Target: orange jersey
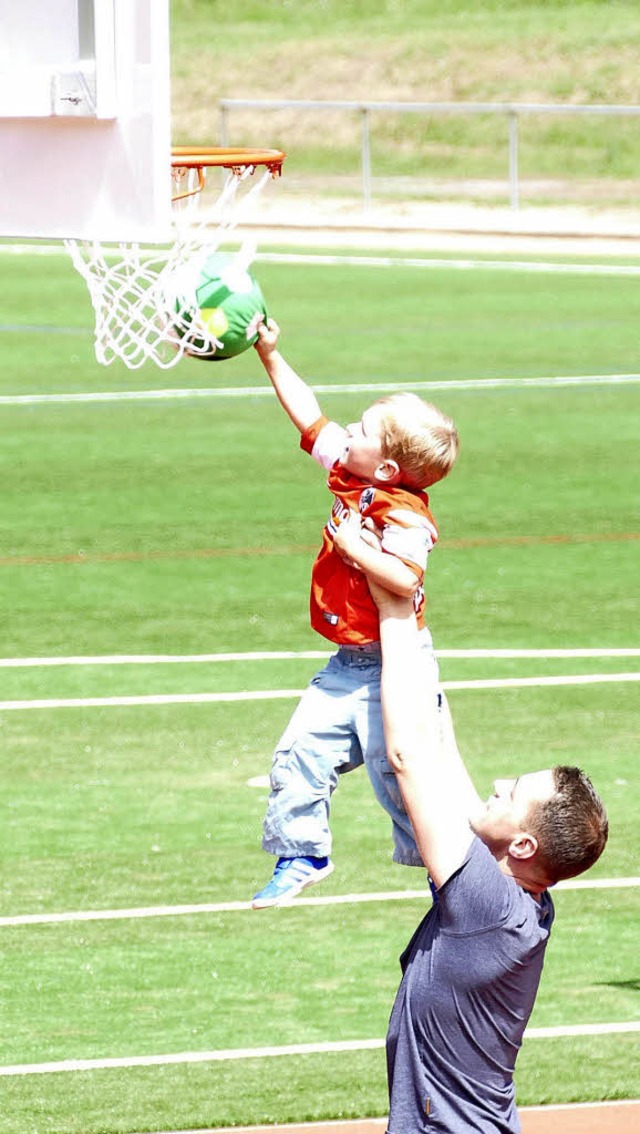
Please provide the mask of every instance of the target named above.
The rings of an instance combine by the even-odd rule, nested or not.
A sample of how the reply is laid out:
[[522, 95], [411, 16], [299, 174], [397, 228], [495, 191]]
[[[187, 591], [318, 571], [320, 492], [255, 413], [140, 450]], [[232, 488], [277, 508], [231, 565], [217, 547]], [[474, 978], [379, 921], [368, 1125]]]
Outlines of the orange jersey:
[[352, 510], [372, 520], [382, 532], [382, 550], [399, 558], [415, 573], [420, 585], [413, 599], [419, 628], [424, 626], [424, 595], [423, 582], [428, 556], [438, 537], [426, 492], [400, 487], [386, 488], [367, 484], [344, 469], [338, 461], [346, 442], [346, 430], [322, 416], [301, 435], [300, 447], [329, 471], [327, 486], [334, 495], [334, 502], [330, 517], [324, 529], [322, 546], [312, 569], [310, 605], [311, 625], [321, 635], [339, 645], [359, 645], [379, 640], [379, 621], [377, 608], [371, 597], [365, 575], [345, 562], [334, 549], [333, 536], [342, 519]]

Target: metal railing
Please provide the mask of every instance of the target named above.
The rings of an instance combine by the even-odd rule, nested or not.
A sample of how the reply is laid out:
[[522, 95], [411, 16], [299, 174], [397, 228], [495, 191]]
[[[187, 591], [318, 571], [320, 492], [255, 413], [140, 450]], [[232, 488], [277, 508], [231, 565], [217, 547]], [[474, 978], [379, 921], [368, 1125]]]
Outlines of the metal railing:
[[361, 121], [361, 162], [363, 199], [365, 213], [370, 209], [372, 197], [371, 130], [371, 116], [379, 112], [404, 114], [443, 115], [497, 115], [506, 118], [508, 133], [508, 175], [510, 208], [517, 210], [520, 204], [519, 155], [519, 121], [521, 117], [535, 115], [621, 117], [640, 117], [640, 106], [596, 104], [589, 105], [555, 104], [438, 102], [337, 101], [288, 99], [259, 100], [225, 98], [218, 101], [220, 119], [219, 126], [220, 146], [229, 145], [229, 118], [232, 110], [273, 110], [294, 109], [313, 112], [340, 111], [359, 114]]

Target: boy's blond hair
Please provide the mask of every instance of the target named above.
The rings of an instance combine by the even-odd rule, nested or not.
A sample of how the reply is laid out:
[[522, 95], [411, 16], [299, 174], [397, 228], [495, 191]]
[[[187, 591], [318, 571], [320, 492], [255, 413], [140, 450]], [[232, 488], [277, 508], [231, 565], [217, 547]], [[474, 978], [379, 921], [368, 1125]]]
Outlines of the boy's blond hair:
[[382, 457], [396, 461], [400, 469], [403, 484], [413, 488], [426, 488], [445, 477], [454, 465], [459, 449], [459, 438], [454, 422], [435, 406], [410, 393], [401, 393], [377, 399], [375, 405], [383, 408], [381, 427]]

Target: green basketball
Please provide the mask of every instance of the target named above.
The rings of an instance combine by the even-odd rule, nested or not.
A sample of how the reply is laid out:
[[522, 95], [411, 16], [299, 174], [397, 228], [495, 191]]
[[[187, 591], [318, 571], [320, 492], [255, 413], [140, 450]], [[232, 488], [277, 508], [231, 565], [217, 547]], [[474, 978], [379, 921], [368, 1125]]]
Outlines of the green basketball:
[[[178, 286], [175, 306], [180, 315], [175, 322], [176, 331], [186, 342], [186, 353], [192, 356], [215, 361], [234, 357], [245, 351], [255, 343], [258, 337], [257, 328], [262, 319], [266, 319], [265, 301], [258, 283], [233, 254], [215, 253], [206, 259], [196, 280], [188, 279], [189, 271], [183, 276], [184, 292], [192, 297], [195, 282], [195, 302], [182, 294], [183, 288]], [[199, 327], [199, 322], [219, 345], [210, 346]]]

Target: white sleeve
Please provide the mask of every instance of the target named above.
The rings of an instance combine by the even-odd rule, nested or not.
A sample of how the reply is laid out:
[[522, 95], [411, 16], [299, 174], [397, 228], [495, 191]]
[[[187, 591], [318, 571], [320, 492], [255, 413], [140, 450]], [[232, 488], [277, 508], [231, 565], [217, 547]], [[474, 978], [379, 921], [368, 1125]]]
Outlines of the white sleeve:
[[330, 470], [343, 452], [346, 442], [346, 430], [335, 422], [329, 421], [320, 431], [311, 451], [311, 456], [326, 469]]
[[408, 510], [394, 509], [389, 514], [388, 519], [395, 521], [394, 523], [385, 523], [381, 543], [383, 550], [392, 553], [401, 559], [415, 564], [423, 573], [426, 569], [428, 554], [432, 549], [437, 538], [436, 530], [426, 517], [420, 516]]

